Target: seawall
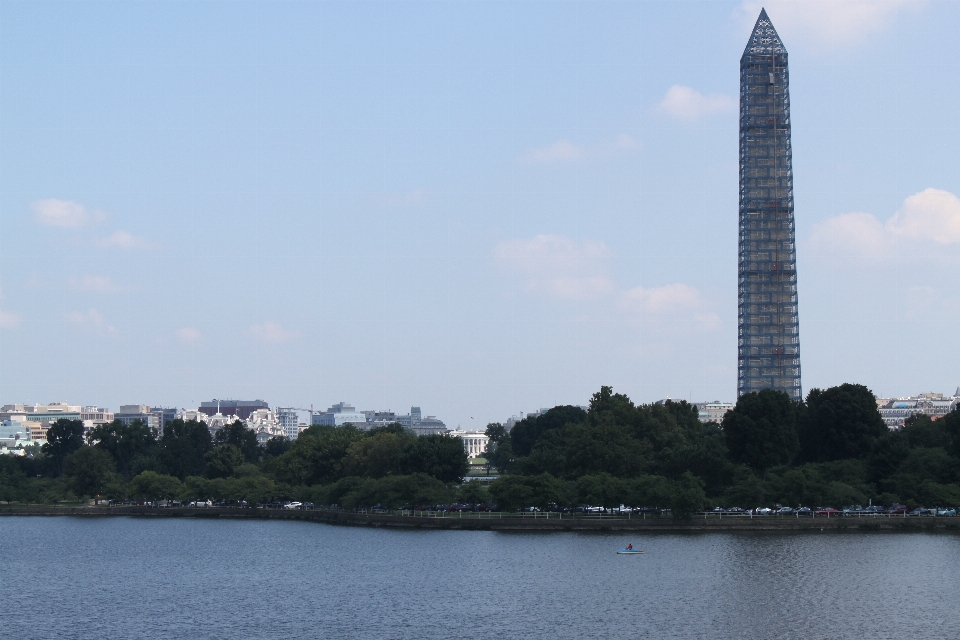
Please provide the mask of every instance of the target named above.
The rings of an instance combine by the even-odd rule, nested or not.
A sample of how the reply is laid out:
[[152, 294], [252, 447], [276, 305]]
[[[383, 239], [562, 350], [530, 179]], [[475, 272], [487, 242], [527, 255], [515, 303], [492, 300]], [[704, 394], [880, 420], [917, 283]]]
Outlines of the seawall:
[[688, 519], [656, 518], [563, 518], [551, 513], [551, 517], [519, 517], [508, 514], [459, 515], [455, 513], [443, 516], [372, 514], [318, 510], [298, 510], [211, 508], [157, 508], [141, 506], [103, 507], [58, 507], [0, 506], [0, 516], [144, 517], [149, 518], [185, 517], [190, 518], [291, 520], [350, 526], [422, 529], [517, 531], [642, 532], [826, 531], [843, 532], [886, 531], [960, 531], [960, 518], [887, 516], [811, 518], [771, 517], [692, 517]]

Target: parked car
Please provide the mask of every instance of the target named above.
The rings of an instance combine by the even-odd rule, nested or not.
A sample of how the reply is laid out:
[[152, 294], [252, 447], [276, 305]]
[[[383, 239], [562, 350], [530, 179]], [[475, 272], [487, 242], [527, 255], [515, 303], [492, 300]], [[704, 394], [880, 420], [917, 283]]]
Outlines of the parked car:
[[906, 515], [910, 510], [904, 505], [893, 505], [887, 509], [887, 515]]
[[906, 514], [910, 516], [915, 516], [928, 515], [928, 509], [922, 507], [918, 507]]
[[801, 506], [795, 512], [797, 516], [812, 516], [812, 511], [809, 507], [805, 507]]
[[302, 504], [301, 502], [297, 501], [292, 501], [294, 502], [290, 502], [283, 505], [283, 508], [288, 509], [298, 509]]
[[827, 517], [840, 515], [840, 511], [834, 508], [830, 507], [818, 507], [815, 512], [815, 516], [825, 516]]
[[786, 515], [792, 515], [794, 510], [790, 507], [781, 507], [777, 509], [776, 514], [781, 516]]
[[842, 507], [841, 512], [844, 515], [855, 515], [863, 511], [863, 507], [860, 505], [850, 505]]
[[946, 508], [942, 509], [937, 509], [937, 516], [941, 516], [954, 517], [957, 515], [955, 509], [951, 508]]
[[773, 513], [773, 509], [765, 507], [759, 507], [754, 510], [755, 515], [769, 515]]

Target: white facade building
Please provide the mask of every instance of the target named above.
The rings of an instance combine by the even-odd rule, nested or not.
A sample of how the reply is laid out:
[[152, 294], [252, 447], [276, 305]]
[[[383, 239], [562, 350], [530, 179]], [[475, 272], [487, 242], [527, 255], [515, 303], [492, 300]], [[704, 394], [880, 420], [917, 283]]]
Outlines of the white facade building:
[[278, 436], [287, 437], [285, 429], [281, 426], [278, 414], [268, 409], [257, 409], [251, 413], [245, 422], [246, 426], [255, 432], [259, 443], [264, 444], [271, 438]]
[[903, 427], [906, 419], [913, 415], [921, 414], [930, 416], [934, 420], [941, 418], [955, 409], [960, 403], [960, 387], [953, 397], [937, 393], [926, 393], [915, 396], [892, 399], [886, 398], [877, 398], [878, 409], [886, 425], [892, 429], [898, 429]]
[[489, 442], [489, 438], [484, 431], [451, 430], [447, 432], [449, 436], [462, 438], [464, 449], [469, 458], [476, 458], [484, 455]]
[[701, 402], [696, 404], [698, 411], [698, 416], [701, 423], [715, 422], [719, 424], [726, 412], [734, 408], [735, 403], [729, 402], [714, 401], [712, 402]]
[[287, 438], [294, 441], [299, 435], [299, 426], [298, 415], [296, 411], [290, 408], [281, 408], [277, 407], [277, 416], [280, 426], [283, 430]]

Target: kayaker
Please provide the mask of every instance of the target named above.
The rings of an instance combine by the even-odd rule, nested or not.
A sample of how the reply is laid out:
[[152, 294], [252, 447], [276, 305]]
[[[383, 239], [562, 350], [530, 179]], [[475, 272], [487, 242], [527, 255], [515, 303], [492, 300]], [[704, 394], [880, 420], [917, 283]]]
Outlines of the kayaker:
[[632, 551], [633, 549], [632, 543], [630, 543], [629, 545], [628, 543], [627, 549], [628, 551]]

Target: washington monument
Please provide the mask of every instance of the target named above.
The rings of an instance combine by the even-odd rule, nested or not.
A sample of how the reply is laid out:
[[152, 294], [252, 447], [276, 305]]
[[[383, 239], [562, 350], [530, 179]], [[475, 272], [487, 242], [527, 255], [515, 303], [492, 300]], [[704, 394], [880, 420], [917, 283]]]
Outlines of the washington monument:
[[787, 52], [766, 13], [762, 10], [742, 56], [740, 65], [739, 228], [739, 273], [738, 296], [739, 328], [738, 353], [738, 396], [763, 389], [783, 390], [794, 400], [802, 399], [798, 313], [788, 62]]

